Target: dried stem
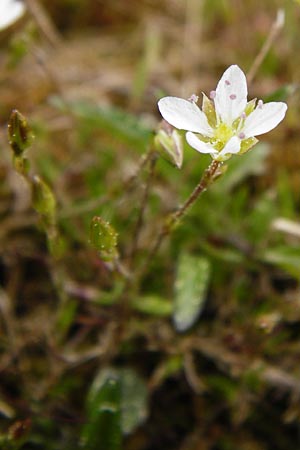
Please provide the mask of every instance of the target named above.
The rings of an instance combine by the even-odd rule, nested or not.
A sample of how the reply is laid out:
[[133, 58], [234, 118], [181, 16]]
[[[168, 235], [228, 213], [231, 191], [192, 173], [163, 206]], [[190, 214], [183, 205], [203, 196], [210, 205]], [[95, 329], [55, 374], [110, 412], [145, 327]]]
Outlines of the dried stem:
[[51, 46], [56, 47], [61, 43], [61, 38], [58, 32], [46, 11], [45, 10], [38, 0], [26, 0], [26, 5], [30, 13], [34, 19], [38, 26], [41, 31]]
[[[69, 205], [65, 201], [63, 211], [60, 211], [58, 215], [59, 219], [72, 217], [74, 216], [78, 216], [81, 214], [92, 211], [97, 208], [98, 208], [110, 200], [115, 193], [115, 188], [113, 188], [106, 194], [99, 198], [92, 199], [82, 204], [78, 205]], [[129, 193], [134, 185], [134, 183], [139, 176], [141, 172], [151, 159], [153, 152], [152, 147], [145, 154], [141, 156], [138, 166], [136, 170], [133, 175], [129, 176], [123, 183], [122, 188], [122, 193]], [[123, 201], [123, 197], [118, 203]]]
[[129, 177], [125, 182], [124, 185], [124, 189], [130, 191], [134, 182], [139, 176], [144, 167], [152, 160], [153, 156], [153, 149], [150, 145], [150, 147], [146, 153], [141, 157], [136, 170], [134, 174]]
[[157, 159], [156, 154], [152, 153], [151, 157], [149, 170], [140, 206], [137, 220], [133, 234], [133, 240], [131, 249], [129, 253], [129, 262], [131, 263], [138, 248], [140, 234], [143, 226], [146, 207], [148, 202], [149, 194], [150, 190], [153, 180], [154, 172]]
[[259, 68], [266, 56], [276, 38], [284, 24], [284, 11], [281, 9], [279, 9], [275, 20], [273, 23], [269, 33], [261, 49], [255, 59], [247, 75], [248, 84], [252, 83], [253, 80]]

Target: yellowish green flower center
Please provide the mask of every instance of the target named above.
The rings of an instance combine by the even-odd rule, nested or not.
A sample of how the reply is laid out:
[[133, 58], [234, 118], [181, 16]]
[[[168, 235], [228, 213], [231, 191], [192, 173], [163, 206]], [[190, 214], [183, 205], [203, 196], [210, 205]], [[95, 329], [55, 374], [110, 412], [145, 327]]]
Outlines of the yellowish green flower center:
[[224, 123], [220, 123], [215, 129], [214, 131], [213, 142], [214, 147], [218, 150], [221, 150], [230, 139], [235, 133], [234, 129], [230, 126]]

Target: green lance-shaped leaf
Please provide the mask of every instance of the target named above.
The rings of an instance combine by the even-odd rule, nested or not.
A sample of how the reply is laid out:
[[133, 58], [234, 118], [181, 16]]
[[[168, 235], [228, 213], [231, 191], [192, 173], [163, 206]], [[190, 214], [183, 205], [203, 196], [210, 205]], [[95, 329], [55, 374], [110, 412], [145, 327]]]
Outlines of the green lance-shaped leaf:
[[179, 259], [177, 272], [177, 276], [175, 284], [175, 297], [173, 318], [176, 330], [182, 332], [188, 330], [197, 320], [202, 310], [205, 301], [207, 288], [210, 275], [210, 263], [206, 258], [193, 256], [183, 253]]
[[129, 434], [135, 430], [137, 426], [144, 422], [147, 417], [148, 412], [147, 409], [147, 388], [145, 383], [136, 373], [136, 372], [130, 369], [124, 369], [120, 371], [121, 379], [121, 422], [122, 432], [125, 434]]
[[13, 151], [15, 157], [20, 157], [23, 153], [31, 144], [33, 137], [33, 135], [26, 119], [17, 109], [12, 111], [8, 124], [8, 129], [9, 143]]
[[117, 234], [113, 227], [99, 216], [95, 216], [92, 220], [90, 230], [90, 241], [93, 247], [98, 250], [102, 259], [107, 262], [112, 261], [118, 257], [117, 244]]
[[122, 435], [121, 428], [121, 380], [119, 375], [113, 371], [103, 371], [96, 379], [92, 386], [88, 396], [87, 407], [87, 422], [82, 431], [81, 442], [81, 448], [85, 450], [121, 450], [121, 439]]
[[169, 300], [156, 295], [149, 295], [145, 296], [141, 296], [133, 299], [132, 304], [133, 308], [138, 311], [145, 314], [155, 316], [161, 317], [170, 316], [172, 313], [172, 304]]
[[[96, 447], [102, 439], [104, 443], [109, 442], [112, 447], [106, 447], [106, 450], [115, 449], [114, 445], [120, 445], [121, 438], [121, 434], [127, 435], [133, 432], [140, 424], [144, 422], [148, 414], [147, 401], [147, 386], [143, 379], [133, 370], [129, 368], [115, 369], [103, 369], [96, 377], [91, 387], [88, 397], [87, 405], [88, 421], [83, 430], [82, 437], [83, 448], [91, 450], [96, 449], [102, 450], [102, 446]], [[106, 437], [100, 434], [96, 427], [100, 429], [103, 422], [111, 432], [112, 444], [109, 441], [109, 436]], [[107, 416], [107, 409], [109, 409], [111, 416]], [[117, 437], [117, 444], [113, 438]], [[88, 443], [95, 446], [88, 447]], [[110, 404], [110, 408], [106, 407]], [[105, 434], [105, 430], [101, 432]]]
[[300, 246], [298, 245], [291, 246], [285, 245], [280, 245], [265, 250], [260, 256], [263, 261], [273, 264], [281, 268], [299, 280], [300, 280]]
[[49, 222], [53, 222], [55, 219], [56, 205], [56, 201], [53, 193], [50, 187], [37, 175], [32, 177], [32, 201], [34, 209], [40, 214], [46, 217]]

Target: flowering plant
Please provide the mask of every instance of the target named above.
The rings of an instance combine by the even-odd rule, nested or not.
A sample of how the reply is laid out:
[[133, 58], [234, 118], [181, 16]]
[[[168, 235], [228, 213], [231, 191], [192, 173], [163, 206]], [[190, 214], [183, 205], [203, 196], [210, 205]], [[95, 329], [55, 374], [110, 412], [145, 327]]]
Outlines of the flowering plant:
[[225, 161], [233, 154], [243, 154], [258, 142], [256, 136], [266, 133], [276, 127], [283, 120], [288, 106], [282, 102], [271, 102], [264, 104], [262, 100], [256, 102], [256, 98], [247, 102], [247, 83], [245, 73], [236, 65], [231, 65], [224, 73], [218, 83], [215, 91], [211, 91], [210, 99], [203, 93], [202, 111], [196, 104], [198, 97], [194, 95], [188, 100], [175, 97], [165, 97], [159, 100], [158, 105], [161, 114], [166, 121], [176, 128], [186, 130], [186, 139], [190, 146], [202, 153], [209, 153], [215, 161]]

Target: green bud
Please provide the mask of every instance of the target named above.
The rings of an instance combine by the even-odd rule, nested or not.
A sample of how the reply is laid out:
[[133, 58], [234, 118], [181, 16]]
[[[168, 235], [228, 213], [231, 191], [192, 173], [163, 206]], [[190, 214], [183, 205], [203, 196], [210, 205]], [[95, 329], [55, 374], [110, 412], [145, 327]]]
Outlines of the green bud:
[[118, 257], [117, 244], [117, 234], [113, 227], [109, 223], [105, 221], [99, 216], [95, 216], [91, 221], [90, 232], [90, 240], [91, 244], [95, 249], [99, 251], [101, 259], [107, 262], [112, 261]]
[[178, 168], [181, 168], [183, 160], [183, 151], [182, 138], [180, 134], [174, 129], [166, 131], [164, 129], [160, 129], [157, 133], [154, 139], [154, 144], [155, 148], [161, 156], [170, 162]]
[[26, 119], [19, 111], [14, 109], [11, 114], [8, 125], [8, 129], [9, 143], [13, 151], [15, 157], [17, 157], [22, 155], [25, 150], [29, 147], [32, 141], [33, 136], [29, 126]]
[[53, 193], [49, 186], [36, 174], [32, 179], [32, 200], [34, 209], [40, 214], [46, 216], [49, 222], [53, 222], [55, 218], [56, 205], [56, 201]]

